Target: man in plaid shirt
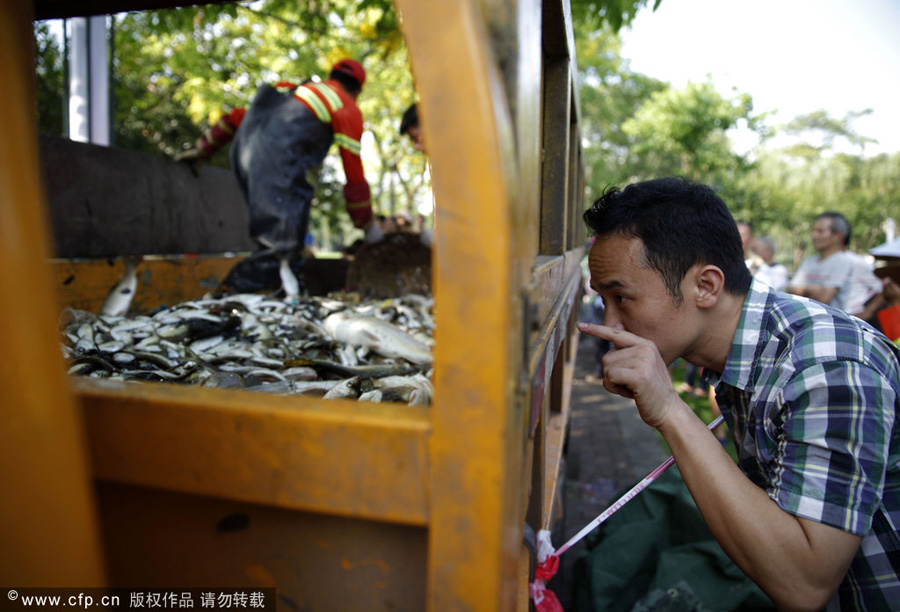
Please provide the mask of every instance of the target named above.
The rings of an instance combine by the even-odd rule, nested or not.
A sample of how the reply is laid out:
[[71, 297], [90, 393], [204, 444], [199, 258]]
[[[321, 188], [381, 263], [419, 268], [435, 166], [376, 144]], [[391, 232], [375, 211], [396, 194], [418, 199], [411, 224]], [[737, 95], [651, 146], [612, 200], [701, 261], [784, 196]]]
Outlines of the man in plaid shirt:
[[[684, 480], [717, 541], [738, 566], [765, 591], [779, 609], [880, 610], [900, 609], [900, 431], [896, 424], [900, 401], [900, 352], [884, 336], [857, 319], [815, 301], [775, 291], [752, 279], [746, 266], [736, 225], [723, 201], [708, 187], [669, 177], [606, 191], [583, 216], [597, 239], [589, 255], [591, 286], [601, 294], [607, 307], [605, 325], [578, 324], [582, 331], [616, 345], [603, 359], [605, 389], [635, 400], [643, 421], [659, 430], [671, 449]], [[737, 466], [674, 388], [666, 365], [680, 357], [707, 370], [740, 455]]]

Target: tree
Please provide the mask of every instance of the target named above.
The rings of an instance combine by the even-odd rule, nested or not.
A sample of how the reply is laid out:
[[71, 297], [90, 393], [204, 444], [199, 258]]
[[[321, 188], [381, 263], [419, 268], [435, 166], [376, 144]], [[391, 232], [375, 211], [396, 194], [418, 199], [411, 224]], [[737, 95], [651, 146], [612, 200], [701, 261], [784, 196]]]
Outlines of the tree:
[[646, 103], [621, 128], [632, 140], [630, 165], [641, 175], [649, 170], [656, 174], [680, 174], [695, 180], [709, 182], [737, 169], [742, 159], [733, 153], [726, 132], [737, 125], [739, 120], [752, 121], [752, 100], [747, 93], [727, 99], [717, 92], [710, 81], [702, 84], [688, 83], [683, 89], [654, 92]]
[[823, 152], [832, 150], [836, 142], [843, 139], [855, 147], [859, 147], [860, 154], [864, 154], [866, 144], [878, 142], [876, 140], [857, 134], [852, 127], [852, 123], [855, 119], [871, 114], [873, 109], [848, 112], [843, 119], [832, 118], [824, 109], [796, 117], [784, 129], [785, 133], [802, 138], [802, 142], [792, 148], [792, 154], [799, 156], [815, 156]]
[[813, 252], [809, 237], [814, 219], [820, 213], [831, 210], [840, 212], [846, 216], [852, 227], [851, 250], [865, 252], [885, 240], [883, 224], [888, 217], [896, 218], [900, 209], [900, 154], [867, 157], [834, 151], [843, 139], [861, 147], [872, 140], [857, 134], [852, 126], [852, 120], [867, 113], [848, 113], [842, 120], [833, 120], [823, 110], [796, 118], [789, 124], [787, 132], [804, 141], [778, 149], [760, 149], [757, 161], [742, 174], [737, 191], [743, 212], [756, 226], [776, 239], [780, 247], [779, 260], [790, 267], [798, 265], [800, 260]]
[[623, 131], [623, 126], [654, 93], [664, 90], [667, 86], [661, 81], [630, 71], [626, 62], [621, 56], [621, 41], [609, 25], [593, 31], [583, 23], [575, 22], [575, 35], [578, 63], [578, 82], [581, 105], [581, 131], [586, 167], [586, 180], [589, 194], [599, 195], [607, 185], [625, 182], [632, 176], [629, 163], [632, 138]]
[[[369, 77], [359, 103], [368, 129], [363, 141], [367, 175], [371, 184], [375, 208], [394, 212], [413, 209], [413, 203], [429, 185], [421, 179], [425, 161], [396, 133], [400, 114], [415, 99], [405, 47], [391, 3], [386, 0], [335, 0], [325, 3], [299, 3], [294, 0], [265, 0], [248, 4], [229, 3], [119, 14], [113, 17], [113, 145], [152, 154], [172, 155], [193, 145], [204, 129], [233, 107], [248, 105], [259, 83], [326, 77], [332, 63], [343, 57], [356, 57], [368, 65]], [[320, 188], [312, 212], [312, 231], [339, 237], [351, 235], [354, 230], [343, 212], [342, 174], [335, 156], [326, 160], [318, 179]], [[52, 38], [39, 23], [35, 29], [39, 76], [39, 95], [48, 101], [41, 109], [41, 129], [61, 133], [58, 122], [44, 108], [56, 103], [61, 110], [64, 90], [49, 78], [55, 74], [41, 70], [43, 66], [62, 65], [53, 55]], [[225, 151], [213, 158], [214, 165], [229, 166]]]
[[[896, 216], [900, 200], [898, 156], [863, 157], [864, 146], [873, 140], [855, 132], [851, 122], [869, 111], [848, 113], [843, 119], [832, 119], [821, 111], [802, 116], [781, 129], [783, 134], [804, 140], [785, 149], [770, 149], [777, 128], [767, 125], [769, 114], [754, 114], [751, 95], [744, 93], [720, 94], [710, 82], [690, 84], [679, 90], [645, 75], [632, 72], [621, 54], [618, 36], [609, 25], [601, 27], [576, 21], [575, 37], [578, 60], [582, 123], [589, 201], [606, 187], [664, 175], [683, 175], [713, 186], [726, 202], [736, 218], [752, 222], [758, 234], [771, 236], [779, 247], [776, 257], [791, 268], [810, 251], [809, 236], [814, 216], [826, 210], [841, 210], [854, 227], [851, 247], [861, 253], [884, 241], [883, 221], [891, 215]], [[728, 136], [739, 125], [758, 133], [761, 143], [748, 154], [737, 155]], [[843, 143], [859, 148], [860, 156], [835, 152]]]
[[38, 119], [42, 130], [46, 133], [56, 135], [63, 135], [66, 130], [65, 103], [66, 92], [64, 60], [60, 42], [51, 34], [50, 25], [46, 22], [37, 22], [34, 29], [35, 51], [35, 70], [37, 86], [36, 90]]
[[[809, 220], [826, 207], [849, 211], [860, 250], [883, 238], [878, 227], [898, 201], [897, 156], [864, 159], [864, 146], [872, 140], [853, 131], [851, 121], [867, 112], [851, 113], [836, 121], [819, 111], [799, 118], [782, 130], [805, 141], [787, 150], [768, 150], [766, 116], [752, 114], [752, 97], [742, 93], [720, 94], [709, 82], [674, 90], [668, 84], [630, 70], [617, 34], [639, 11], [659, 6], [646, 0], [572, 0], [588, 197], [593, 198], [608, 185], [666, 174], [683, 174], [712, 185], [725, 197], [735, 216], [752, 221], [759, 231], [783, 239], [782, 253], [807, 241]], [[250, 3], [229, 3], [115, 15], [113, 54], [115, 114], [114, 145], [169, 156], [193, 143], [203, 129], [230, 108], [248, 103], [259, 83], [286, 79], [323, 78], [334, 61], [347, 55], [362, 59], [370, 75], [359, 103], [366, 121], [363, 156], [377, 211], [386, 213], [413, 212], [430, 187], [425, 161], [397, 131], [400, 114], [416, 99], [407, 54], [396, 13], [388, 0], [301, 2], [294, 0], [260, 0]], [[35, 26], [40, 124], [43, 130], [62, 134], [64, 85], [62, 51], [43, 23]], [[311, 227], [318, 238], [348, 241], [354, 231], [343, 211], [342, 172], [333, 155], [321, 169]], [[736, 125], [745, 125], [763, 136], [763, 143], [748, 158], [735, 154], [727, 136]], [[859, 148], [860, 156], [834, 153], [843, 142]], [[220, 154], [215, 163], [227, 167], [227, 156]]]
[[[192, 144], [205, 128], [230, 108], [248, 104], [259, 83], [325, 77], [332, 63], [347, 55], [362, 60], [370, 73], [359, 105], [367, 122], [363, 156], [376, 210], [390, 214], [405, 210], [413, 213], [430, 186], [424, 158], [396, 133], [400, 115], [416, 99], [407, 54], [397, 15], [390, 0], [331, 0], [327, 2], [298, 2], [294, 0], [261, 0], [250, 3], [228, 3], [119, 14], [113, 20], [114, 145], [154, 154], [173, 155]], [[352, 228], [342, 211], [341, 176], [331, 157], [321, 170], [311, 226], [319, 236], [349, 236]], [[629, 22], [646, 0], [574, 1], [573, 10], [580, 20], [599, 24], [608, 20], [616, 29]], [[221, 153], [212, 163], [227, 167], [227, 156]], [[44, 87], [49, 97], [62, 97], [48, 86]], [[48, 125], [49, 115], [43, 112], [42, 126]]]
[[[608, 26], [613, 33], [617, 32], [624, 26], [630, 24], [640, 9], [648, 4], [648, 0], [572, 0], [571, 5], [573, 21], [589, 31], [598, 31]], [[654, 12], [663, 0], [654, 0], [653, 8]]]

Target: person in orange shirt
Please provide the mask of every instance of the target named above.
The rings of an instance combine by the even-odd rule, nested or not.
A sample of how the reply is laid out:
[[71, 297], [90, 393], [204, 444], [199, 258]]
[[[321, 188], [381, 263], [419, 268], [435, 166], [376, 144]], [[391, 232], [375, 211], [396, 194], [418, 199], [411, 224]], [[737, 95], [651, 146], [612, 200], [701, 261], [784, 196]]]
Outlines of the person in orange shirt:
[[885, 335], [900, 347], [900, 237], [870, 250], [870, 254], [875, 257], [879, 264], [874, 270], [875, 275], [883, 281], [880, 304], [875, 314], [875, 322]]
[[875, 274], [884, 280], [885, 284], [882, 292], [883, 302], [882, 308], [875, 313], [883, 334], [900, 347], [900, 263], [895, 263], [875, 269]]

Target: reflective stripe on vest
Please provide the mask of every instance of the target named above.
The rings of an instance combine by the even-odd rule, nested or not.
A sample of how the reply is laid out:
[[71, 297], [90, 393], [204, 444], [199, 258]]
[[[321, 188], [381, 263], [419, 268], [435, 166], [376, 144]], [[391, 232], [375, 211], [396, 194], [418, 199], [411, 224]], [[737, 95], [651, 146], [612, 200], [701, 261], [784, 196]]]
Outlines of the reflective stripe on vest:
[[356, 155], [360, 155], [361, 149], [360, 141], [351, 138], [344, 134], [334, 134], [334, 140], [338, 146], [343, 148]]
[[339, 95], [329, 86], [323, 83], [313, 83], [308, 86], [313, 88], [321, 94], [327, 101], [332, 111], [336, 111], [343, 107], [343, 103]]
[[336, 111], [344, 106], [338, 94], [325, 84], [319, 83], [310, 83], [299, 87], [294, 92], [294, 96], [303, 102], [312, 109], [320, 121], [330, 124], [332, 121], [332, 112]]
[[327, 107], [317, 95], [312, 91], [303, 86], [296, 88], [293, 95], [306, 104], [314, 113], [321, 122], [331, 124], [331, 116]]

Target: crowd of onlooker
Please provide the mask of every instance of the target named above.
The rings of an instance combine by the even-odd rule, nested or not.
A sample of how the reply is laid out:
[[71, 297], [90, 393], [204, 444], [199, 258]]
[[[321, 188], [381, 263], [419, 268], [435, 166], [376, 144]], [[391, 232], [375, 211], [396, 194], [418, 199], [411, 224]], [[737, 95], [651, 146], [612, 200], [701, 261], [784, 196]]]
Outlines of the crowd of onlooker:
[[753, 228], [748, 223], [739, 223], [745, 250], [748, 255], [747, 264], [754, 276], [776, 289], [811, 298], [857, 317], [879, 329], [896, 342], [900, 336], [900, 331], [888, 323], [893, 308], [899, 306], [900, 282], [900, 241], [890, 241], [866, 254], [857, 253], [849, 249], [851, 226], [844, 216], [837, 212], [824, 212], [815, 219], [811, 234], [812, 245], [816, 252], [803, 259], [792, 278], [784, 266], [774, 263], [774, 242], [766, 237], [753, 238]]

